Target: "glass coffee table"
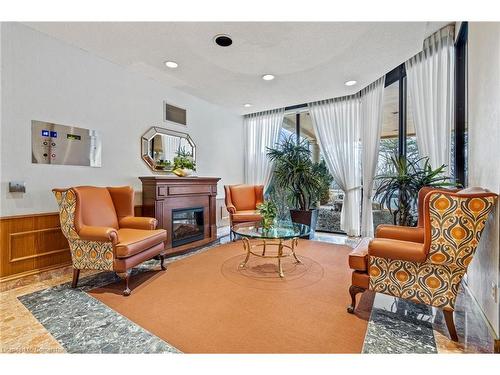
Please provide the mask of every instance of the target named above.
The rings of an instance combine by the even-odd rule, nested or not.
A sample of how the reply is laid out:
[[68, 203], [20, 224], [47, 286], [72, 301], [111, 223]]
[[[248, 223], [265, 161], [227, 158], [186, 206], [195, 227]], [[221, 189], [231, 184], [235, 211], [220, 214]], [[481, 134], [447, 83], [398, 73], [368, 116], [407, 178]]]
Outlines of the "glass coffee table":
[[281, 263], [281, 259], [292, 255], [297, 263], [301, 263], [295, 253], [295, 249], [298, 243], [298, 238], [309, 235], [311, 229], [306, 225], [284, 221], [275, 223], [270, 229], [264, 229], [260, 222], [252, 222], [237, 224], [232, 227], [231, 231], [242, 238], [243, 246], [246, 253], [246, 259], [238, 266], [241, 268], [245, 267], [251, 255], [263, 258], [273, 258], [278, 260], [278, 273], [280, 277], [284, 277]]

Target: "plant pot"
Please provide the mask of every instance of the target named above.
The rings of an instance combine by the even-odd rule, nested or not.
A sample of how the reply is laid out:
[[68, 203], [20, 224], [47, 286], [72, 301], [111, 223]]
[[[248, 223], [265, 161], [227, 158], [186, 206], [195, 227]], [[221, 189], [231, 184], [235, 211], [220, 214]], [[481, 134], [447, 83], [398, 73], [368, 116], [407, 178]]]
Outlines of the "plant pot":
[[303, 210], [299, 210], [291, 209], [290, 212], [292, 222], [297, 223], [308, 225], [311, 228], [310, 235], [301, 237], [307, 239], [313, 239], [318, 216], [318, 209]]
[[175, 174], [180, 177], [185, 177], [190, 176], [193, 172], [193, 170], [185, 168], [181, 169], [182, 168], [178, 168], [171, 171]]

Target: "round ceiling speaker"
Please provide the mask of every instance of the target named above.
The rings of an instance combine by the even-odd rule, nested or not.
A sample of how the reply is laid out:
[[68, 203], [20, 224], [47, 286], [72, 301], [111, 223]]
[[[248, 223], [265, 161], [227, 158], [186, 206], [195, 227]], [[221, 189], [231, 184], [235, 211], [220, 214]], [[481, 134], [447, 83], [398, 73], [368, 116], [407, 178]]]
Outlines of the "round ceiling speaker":
[[227, 47], [231, 45], [232, 44], [232, 40], [228, 35], [224, 35], [223, 34], [219, 35], [216, 35], [214, 38], [215, 43], [220, 46], [223, 47]]

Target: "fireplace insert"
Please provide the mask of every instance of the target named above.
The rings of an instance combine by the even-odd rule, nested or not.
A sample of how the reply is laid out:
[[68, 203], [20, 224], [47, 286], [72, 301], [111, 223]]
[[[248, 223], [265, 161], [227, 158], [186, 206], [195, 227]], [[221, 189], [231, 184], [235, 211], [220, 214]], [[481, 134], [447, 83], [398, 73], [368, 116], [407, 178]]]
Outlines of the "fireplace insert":
[[195, 208], [172, 209], [172, 247], [178, 246], [203, 239], [204, 237], [204, 207], [197, 207]]

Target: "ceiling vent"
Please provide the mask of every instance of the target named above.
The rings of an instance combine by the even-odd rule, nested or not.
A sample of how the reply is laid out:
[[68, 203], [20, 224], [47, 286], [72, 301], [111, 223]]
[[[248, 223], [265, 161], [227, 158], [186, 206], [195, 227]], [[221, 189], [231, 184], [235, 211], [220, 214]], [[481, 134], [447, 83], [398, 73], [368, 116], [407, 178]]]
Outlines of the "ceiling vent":
[[186, 110], [182, 108], [169, 104], [168, 105], [165, 101], [165, 121], [173, 122], [174, 123], [183, 125], [187, 125], [187, 119]]

